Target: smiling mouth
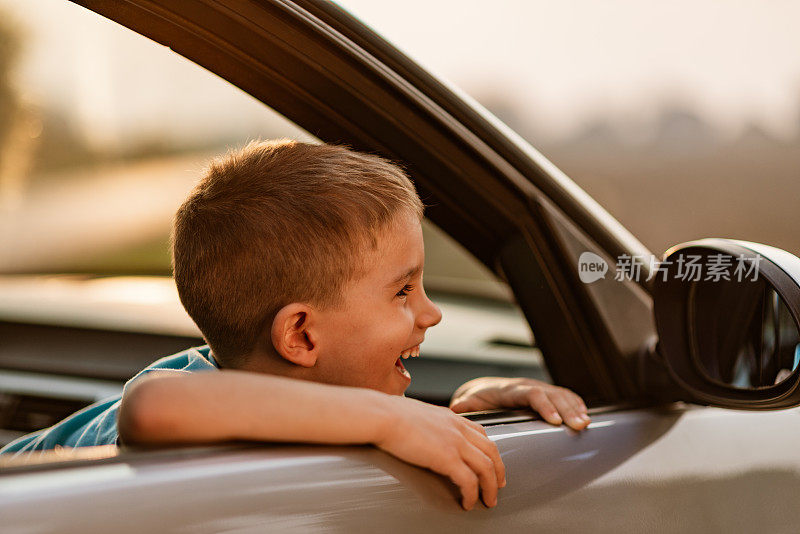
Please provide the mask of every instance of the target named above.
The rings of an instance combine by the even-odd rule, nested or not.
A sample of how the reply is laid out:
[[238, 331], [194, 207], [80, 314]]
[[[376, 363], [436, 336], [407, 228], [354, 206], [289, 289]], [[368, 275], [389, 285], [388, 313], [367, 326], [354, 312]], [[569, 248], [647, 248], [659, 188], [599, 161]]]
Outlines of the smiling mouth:
[[412, 347], [401, 352], [400, 356], [395, 362], [395, 367], [398, 372], [405, 377], [410, 380], [411, 376], [408, 370], [403, 366], [402, 360], [411, 357], [419, 357], [420, 352], [419, 344]]
[[411, 376], [407, 369], [404, 366], [401, 358], [398, 358], [395, 363], [395, 368], [399, 373], [405, 377], [410, 380]]

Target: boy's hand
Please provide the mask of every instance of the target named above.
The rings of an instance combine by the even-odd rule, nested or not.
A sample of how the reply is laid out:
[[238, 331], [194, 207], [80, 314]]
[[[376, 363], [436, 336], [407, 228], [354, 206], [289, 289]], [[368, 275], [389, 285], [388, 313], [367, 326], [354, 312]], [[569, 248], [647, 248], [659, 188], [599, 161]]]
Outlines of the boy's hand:
[[446, 408], [428, 404], [410, 398], [386, 396], [389, 403], [385, 427], [373, 444], [389, 453], [409, 463], [423, 467], [448, 477], [461, 489], [463, 509], [470, 510], [477, 503], [480, 489], [483, 502], [490, 508], [497, 504], [498, 487], [505, 487], [505, 468], [496, 445], [487, 436], [482, 426], [456, 414]]
[[580, 396], [568, 389], [529, 378], [513, 378], [483, 377], [464, 383], [454, 394], [450, 404], [450, 409], [458, 413], [500, 408], [518, 408], [529, 407], [536, 411], [549, 423], [559, 425], [563, 422], [575, 430], [581, 430], [588, 426], [591, 421], [588, 415], [586, 406]]

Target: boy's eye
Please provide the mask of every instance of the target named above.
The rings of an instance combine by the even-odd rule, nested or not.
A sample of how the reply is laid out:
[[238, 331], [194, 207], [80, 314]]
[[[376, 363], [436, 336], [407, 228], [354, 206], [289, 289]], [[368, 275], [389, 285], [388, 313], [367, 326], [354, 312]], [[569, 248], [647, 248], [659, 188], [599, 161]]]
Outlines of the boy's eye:
[[395, 295], [402, 298], [403, 297], [407, 296], [408, 293], [414, 289], [411, 285], [406, 285]]

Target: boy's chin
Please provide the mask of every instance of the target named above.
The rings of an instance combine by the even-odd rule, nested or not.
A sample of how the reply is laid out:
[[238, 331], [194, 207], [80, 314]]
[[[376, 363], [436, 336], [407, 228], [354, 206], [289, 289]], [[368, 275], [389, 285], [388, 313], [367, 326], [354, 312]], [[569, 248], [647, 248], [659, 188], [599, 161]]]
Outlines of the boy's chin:
[[398, 396], [405, 396], [405, 391], [407, 388], [398, 389], [396, 388], [388, 389], [390, 388], [385, 388], [380, 390], [384, 393], [391, 395]]
[[399, 396], [405, 396], [405, 392], [410, 384], [406, 383], [401, 385], [395, 384], [379, 389], [383, 392], [387, 394]]
[[405, 395], [406, 389], [407, 391], [408, 386], [406, 386], [402, 388], [402, 390], [396, 393], [395, 394], [395, 395], [402, 396], [404, 397]]

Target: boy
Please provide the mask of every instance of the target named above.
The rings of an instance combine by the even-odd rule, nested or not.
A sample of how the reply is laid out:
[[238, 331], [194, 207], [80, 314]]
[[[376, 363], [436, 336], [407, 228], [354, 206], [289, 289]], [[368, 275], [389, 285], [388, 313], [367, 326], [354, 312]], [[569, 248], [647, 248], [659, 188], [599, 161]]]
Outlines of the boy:
[[501, 407], [532, 406], [549, 422], [581, 429], [590, 423], [582, 400], [571, 391], [529, 379], [481, 378], [462, 385], [453, 397], [450, 410], [403, 397], [411, 379], [401, 360], [418, 356], [426, 329], [439, 323], [442, 313], [427, 297], [422, 286], [424, 250], [420, 223], [424, 210], [411, 182], [399, 168], [382, 159], [336, 146], [281, 142], [254, 143], [215, 162], [176, 214], [172, 237], [173, 268], [180, 299], [209, 344], [157, 361], [126, 384], [121, 397], [91, 406], [47, 430], [22, 437], [1, 452], [41, 450], [63, 445], [202, 443], [241, 439], [341, 444], [372, 444], [403, 460], [446, 475], [462, 490], [462, 507], [472, 509], [480, 491], [485, 505], [495, 506], [498, 486], [505, 485], [505, 471], [499, 452], [480, 426], [455, 413]]

